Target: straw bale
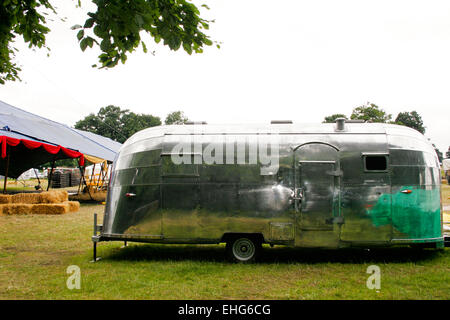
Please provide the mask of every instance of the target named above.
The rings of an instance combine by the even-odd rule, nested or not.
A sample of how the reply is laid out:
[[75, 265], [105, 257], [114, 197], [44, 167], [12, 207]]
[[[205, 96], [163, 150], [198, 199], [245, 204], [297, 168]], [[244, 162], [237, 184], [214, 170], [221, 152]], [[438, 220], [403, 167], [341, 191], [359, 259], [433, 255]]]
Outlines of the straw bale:
[[62, 203], [66, 201], [68, 201], [68, 194], [66, 190], [51, 190], [53, 191], [48, 191], [40, 193], [41, 197], [41, 202], [44, 203]]
[[1, 194], [0, 195], [0, 204], [4, 204], [11, 203], [11, 195]]
[[65, 201], [64, 204], [68, 204], [69, 208], [69, 212], [77, 212], [80, 208], [80, 203], [77, 201]]
[[11, 203], [15, 203], [32, 204], [36, 204], [41, 202], [41, 194], [39, 193], [20, 193], [11, 196]]
[[31, 214], [32, 212], [32, 204], [3, 204], [2, 207], [2, 211], [3, 215], [20, 215]]
[[35, 214], [55, 215], [68, 213], [69, 211], [69, 204], [65, 203], [54, 203], [50, 204], [36, 204], [32, 205], [32, 213]]
[[16, 203], [0, 204], [0, 215], [17, 215], [36, 214], [55, 215], [64, 214], [70, 212], [75, 212], [79, 210], [80, 206], [79, 202], [75, 201], [66, 201], [62, 203], [26, 204], [22, 203]]

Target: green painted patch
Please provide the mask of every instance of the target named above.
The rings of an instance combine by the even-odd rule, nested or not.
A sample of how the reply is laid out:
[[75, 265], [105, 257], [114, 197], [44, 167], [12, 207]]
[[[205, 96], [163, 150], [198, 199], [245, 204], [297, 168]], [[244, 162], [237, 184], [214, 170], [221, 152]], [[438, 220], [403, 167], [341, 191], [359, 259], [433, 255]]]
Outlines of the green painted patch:
[[[374, 225], [378, 227], [391, 223], [398, 233], [403, 234], [405, 239], [416, 239], [437, 238], [442, 236], [441, 231], [440, 189], [436, 186], [403, 186], [396, 194], [385, 194], [381, 195], [376, 204], [368, 212]], [[401, 191], [411, 190], [410, 194]], [[392, 212], [388, 216], [386, 212]]]

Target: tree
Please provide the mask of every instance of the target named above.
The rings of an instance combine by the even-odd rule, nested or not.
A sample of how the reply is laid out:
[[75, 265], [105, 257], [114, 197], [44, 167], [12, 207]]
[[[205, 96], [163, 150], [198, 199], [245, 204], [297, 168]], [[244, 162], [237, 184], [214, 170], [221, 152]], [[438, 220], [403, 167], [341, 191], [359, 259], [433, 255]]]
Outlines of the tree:
[[[70, 158], [72, 159], [64, 159], [56, 160], [55, 163], [54, 167], [57, 168], [57, 167], [61, 167], [78, 168], [79, 164], [78, 159], [74, 159]], [[43, 170], [44, 168], [48, 168], [52, 167], [53, 162], [49, 162], [37, 166], [37, 167], [39, 170]]]
[[123, 124], [122, 133], [127, 138], [131, 136], [135, 133], [146, 128], [157, 126], [161, 125], [161, 118], [147, 114], [136, 114], [127, 110], [126, 109], [127, 113], [123, 114], [122, 120]]
[[123, 110], [117, 106], [110, 105], [106, 107], [102, 107], [96, 115], [92, 113], [87, 116], [83, 119], [76, 122], [75, 127], [77, 129], [84, 130], [110, 138], [121, 143], [125, 142], [130, 136], [137, 132], [146, 128], [161, 125], [161, 121], [160, 118], [147, 114], [135, 114], [127, 109]]
[[421, 116], [415, 111], [411, 111], [413, 112], [403, 112], [399, 113], [395, 120], [395, 123], [400, 125], [404, 125], [411, 128], [415, 129], [424, 135], [425, 131], [425, 127], [423, 126], [423, 122]]
[[[116, 66], [120, 60], [123, 64], [127, 59], [127, 55], [142, 45], [143, 51], [147, 53], [147, 46], [141, 38], [142, 32], [150, 35], [157, 44], [161, 41], [172, 50], [177, 50], [182, 47], [188, 54], [203, 52], [203, 47], [214, 44], [203, 31], [209, 29], [209, 25], [212, 21], [202, 19], [198, 8], [187, 0], [91, 0], [97, 7], [96, 12], [89, 12], [86, 20], [83, 25], [76, 25], [71, 28], [77, 31], [77, 37], [82, 52], [88, 47], [98, 46], [102, 53], [98, 56], [101, 68], [110, 68]], [[50, 30], [46, 25], [46, 16], [50, 14], [57, 15], [55, 8], [49, 3], [57, 0], [5, 0], [0, 3], [0, 82], [20, 80], [18, 73], [22, 70], [13, 61], [17, 49], [12, 46], [15, 38], [20, 35], [30, 47], [46, 48], [46, 36]], [[81, 0], [77, 0], [78, 6], [81, 6]], [[206, 5], [201, 6], [208, 9]]]
[[387, 113], [376, 105], [368, 102], [367, 104], [358, 107], [353, 110], [350, 118], [353, 120], [363, 120], [373, 122], [385, 123], [389, 121], [392, 117], [392, 115]]
[[348, 119], [346, 115], [342, 114], [335, 114], [325, 117], [323, 123], [333, 123], [339, 118], [343, 118]]
[[175, 111], [168, 114], [165, 120], [165, 124], [168, 125], [175, 124], [177, 125], [186, 123], [188, 120], [188, 119], [184, 114], [182, 111]]
[[450, 147], [449, 145], [448, 151], [446, 153], [446, 158], [450, 158]]
[[42, 7], [55, 12], [53, 8], [48, 1], [44, 0], [32, 1], [9, 1], [5, 0], [0, 5], [0, 83], [3, 84], [7, 81], [19, 79], [18, 74], [21, 70], [16, 63], [13, 62], [14, 52], [18, 50], [11, 45], [17, 35], [22, 36], [25, 42], [29, 43], [29, 47], [36, 47], [40, 48], [45, 46], [45, 36], [50, 30], [45, 25], [46, 21], [43, 15], [37, 11]]

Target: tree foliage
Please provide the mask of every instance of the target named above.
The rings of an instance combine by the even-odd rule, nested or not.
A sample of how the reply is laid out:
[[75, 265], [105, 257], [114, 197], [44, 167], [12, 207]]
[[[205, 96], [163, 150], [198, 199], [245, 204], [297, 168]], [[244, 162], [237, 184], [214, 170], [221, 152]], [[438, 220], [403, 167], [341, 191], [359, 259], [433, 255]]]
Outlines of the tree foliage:
[[195, 5], [185, 0], [92, 0], [97, 7], [97, 11], [88, 13], [89, 17], [78, 32], [77, 37], [80, 42], [80, 47], [83, 51], [88, 47], [99, 46], [102, 52], [99, 57], [100, 67], [115, 67], [120, 60], [124, 64], [128, 54], [134, 51], [141, 44], [145, 53], [147, 48], [141, 37], [141, 32], [147, 33], [158, 43], [163, 39], [163, 44], [168, 46], [171, 50], [178, 50], [181, 46], [188, 54], [197, 53], [203, 53], [203, 45], [212, 45], [212, 41], [204, 34], [203, 30], [208, 29], [210, 21], [200, 18], [200, 12]]
[[130, 136], [137, 132], [146, 128], [161, 125], [161, 121], [160, 118], [147, 114], [138, 114], [131, 112], [127, 109], [123, 110], [117, 106], [110, 105], [106, 107], [102, 107], [96, 115], [92, 113], [87, 116], [83, 119], [76, 122], [75, 127], [77, 129], [83, 130], [104, 136], [121, 143], [125, 142]]
[[404, 125], [411, 128], [415, 129], [421, 133], [424, 134], [425, 132], [425, 128], [423, 124], [423, 121], [421, 117], [416, 111], [411, 111], [413, 112], [400, 112], [397, 116], [395, 120], [395, 123], [400, 125]]
[[387, 113], [377, 105], [368, 102], [367, 104], [354, 108], [350, 117], [353, 120], [364, 120], [370, 122], [386, 123], [390, 121], [393, 115]]
[[29, 44], [29, 47], [36, 47], [40, 48], [45, 47], [45, 36], [51, 30], [45, 26], [46, 22], [45, 15], [50, 11], [56, 12], [48, 0], [4, 0], [0, 2], [0, 84], [4, 84], [7, 81], [13, 81], [20, 79], [18, 74], [21, 70], [19, 66], [13, 61], [15, 54], [18, 50], [12, 45], [16, 36], [21, 36], [25, 42]]
[[186, 123], [188, 120], [188, 119], [184, 114], [182, 111], [175, 111], [168, 114], [165, 120], [165, 124], [167, 125], [171, 125], [173, 124], [177, 125]]
[[[379, 122], [384, 123], [389, 122], [393, 115], [387, 113], [382, 109], [378, 106], [372, 103], [368, 102], [367, 104], [354, 108], [350, 117], [351, 120], [363, 120], [369, 122]], [[325, 117], [323, 123], [331, 123], [335, 122], [337, 118], [342, 118], [349, 119], [345, 114], [338, 113]]]
[[335, 114], [325, 117], [323, 123], [333, 123], [339, 118], [343, 118], [348, 119], [346, 115], [342, 114]]
[[[423, 134], [425, 133], [425, 127], [423, 121], [421, 117], [416, 111], [406, 112], [400, 112], [397, 116], [394, 122], [389, 120], [392, 118], [392, 115], [387, 113], [382, 109], [378, 106], [372, 103], [366, 103], [368, 104], [354, 108], [350, 118], [353, 120], [363, 120], [371, 122], [392, 123], [407, 126], [411, 128], [415, 129]], [[338, 113], [340, 114], [335, 114], [325, 117], [323, 123], [330, 123], [334, 122], [338, 118], [345, 118], [347, 119], [346, 115]]]
[[[77, 168], [79, 165], [78, 159], [71, 158], [69, 159], [63, 159], [57, 160], [56, 159], [54, 168], [60, 167]], [[52, 166], [52, 162], [48, 162], [37, 166], [38, 170], [42, 170], [46, 168], [51, 168]]]
[[[147, 47], [141, 37], [142, 32], [150, 35], [156, 43], [162, 42], [172, 50], [177, 50], [181, 48], [189, 54], [196, 53], [202, 53], [204, 47], [214, 44], [203, 31], [209, 29], [210, 21], [201, 18], [199, 9], [187, 0], [91, 0], [96, 6], [96, 12], [89, 12], [86, 20], [83, 25], [76, 25], [71, 28], [77, 31], [77, 38], [82, 51], [95, 46], [99, 47], [101, 53], [98, 58], [101, 68], [110, 68], [116, 66], [120, 60], [124, 64], [128, 54], [134, 52], [141, 44], [144, 52], [148, 52]], [[21, 70], [17, 64], [13, 62], [16, 49], [12, 45], [16, 36], [22, 36], [25, 42], [29, 43], [29, 47], [45, 47], [46, 35], [50, 30], [46, 25], [46, 20], [44, 16], [51, 12], [57, 14], [49, 0], [3, 0], [0, 4], [0, 83], [20, 79], [18, 75]], [[77, 3], [81, 6], [81, 0]], [[209, 9], [206, 5], [201, 6]]]

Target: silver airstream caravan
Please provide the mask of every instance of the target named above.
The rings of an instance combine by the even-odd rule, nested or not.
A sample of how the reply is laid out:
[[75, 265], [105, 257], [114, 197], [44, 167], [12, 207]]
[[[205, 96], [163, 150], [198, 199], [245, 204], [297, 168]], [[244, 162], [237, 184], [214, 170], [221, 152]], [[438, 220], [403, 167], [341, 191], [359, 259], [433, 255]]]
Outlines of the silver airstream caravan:
[[418, 131], [402, 126], [373, 123], [358, 123], [339, 119], [334, 123], [308, 125], [276, 120], [266, 125], [208, 125], [204, 123], [154, 127], [138, 132], [124, 143], [115, 161], [108, 193], [103, 225], [94, 227], [94, 246], [99, 241], [127, 241], [161, 243], [181, 243], [198, 244], [227, 243], [227, 252], [236, 261], [250, 261], [255, 258], [262, 243], [303, 247], [339, 248], [354, 246], [388, 246], [400, 244], [440, 247], [444, 245], [442, 226], [440, 191], [440, 172], [437, 156], [432, 146]]

